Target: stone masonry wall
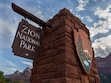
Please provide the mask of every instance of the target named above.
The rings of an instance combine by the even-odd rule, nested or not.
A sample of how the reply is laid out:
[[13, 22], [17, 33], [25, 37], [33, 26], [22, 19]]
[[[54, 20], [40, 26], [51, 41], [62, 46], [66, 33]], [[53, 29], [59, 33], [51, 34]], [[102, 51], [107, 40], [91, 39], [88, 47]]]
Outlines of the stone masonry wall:
[[31, 79], [31, 83], [100, 83], [100, 82], [97, 69], [96, 66], [96, 62], [94, 57], [93, 59], [92, 66], [90, 74], [86, 74], [83, 69], [80, 62], [78, 57], [77, 55], [76, 48], [74, 43], [73, 30], [79, 28], [86, 32], [88, 35], [89, 37], [89, 32], [85, 25], [76, 17], [71, 14], [67, 9], [62, 9], [60, 12], [47, 22], [48, 23], [52, 25], [52, 28], [48, 28], [48, 27], [43, 28], [44, 33], [42, 38], [41, 45], [41, 50], [40, 54], [37, 59], [33, 62], [33, 66]]

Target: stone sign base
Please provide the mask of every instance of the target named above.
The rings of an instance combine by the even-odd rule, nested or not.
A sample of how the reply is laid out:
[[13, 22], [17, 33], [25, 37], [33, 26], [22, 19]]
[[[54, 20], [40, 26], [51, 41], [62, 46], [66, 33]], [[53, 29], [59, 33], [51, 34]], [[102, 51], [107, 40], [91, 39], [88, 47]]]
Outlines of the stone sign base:
[[88, 37], [89, 36], [89, 32], [85, 25], [76, 17], [71, 14], [67, 9], [62, 9], [58, 14], [53, 17], [54, 18], [46, 22], [52, 25], [52, 28], [44, 27], [43, 30], [44, 32], [41, 43], [41, 47], [40, 54], [36, 60], [34, 60], [33, 64], [32, 75], [30, 81], [31, 79], [31, 83], [100, 83], [100, 78], [99, 80], [98, 72], [96, 66], [96, 61], [94, 56], [93, 55], [92, 66], [89, 74], [86, 74], [81, 64], [77, 54], [75, 45], [74, 41], [73, 30], [78, 28], [82, 30], [87, 33]]

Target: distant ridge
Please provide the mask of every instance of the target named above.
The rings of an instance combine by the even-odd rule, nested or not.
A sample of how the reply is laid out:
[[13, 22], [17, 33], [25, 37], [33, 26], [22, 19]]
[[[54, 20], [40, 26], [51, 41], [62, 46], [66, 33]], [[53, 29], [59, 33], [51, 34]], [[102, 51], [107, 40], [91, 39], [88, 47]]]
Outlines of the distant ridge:
[[101, 83], [111, 83], [111, 52], [107, 57], [103, 58], [98, 57], [96, 58], [97, 64], [97, 66], [99, 74], [101, 81]]
[[14, 72], [14, 73], [9, 75], [5, 75], [6, 78], [9, 78], [10, 82], [12, 83], [17, 81], [17, 83], [30, 83], [31, 70], [32, 69], [28, 67], [24, 70], [22, 71], [24, 72], [21, 72], [18, 70]]

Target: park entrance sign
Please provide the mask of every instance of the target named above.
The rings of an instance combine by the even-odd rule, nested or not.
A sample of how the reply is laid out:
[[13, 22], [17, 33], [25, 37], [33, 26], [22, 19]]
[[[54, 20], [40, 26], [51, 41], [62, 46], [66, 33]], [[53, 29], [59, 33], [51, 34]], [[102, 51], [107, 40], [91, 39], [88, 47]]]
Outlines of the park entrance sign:
[[37, 58], [37, 55], [39, 55], [40, 47], [40, 41], [41, 29], [40, 28], [36, 28], [36, 27], [30, 24], [25, 20], [21, 19], [23, 20], [19, 23], [17, 31], [14, 39], [12, 47], [12, 51], [13, 51], [15, 55], [30, 59], [34, 60], [35, 59]]
[[[40, 49], [40, 42], [41, 44], [40, 40], [41, 32], [42, 30], [40, 28], [36, 28], [36, 27], [30, 24], [25, 20], [22, 20], [19, 24], [15, 37], [12, 47], [12, 51], [13, 51], [15, 55], [30, 59], [34, 60], [38, 57], [36, 56], [39, 55]], [[53, 27], [42, 20], [32, 14], [28, 12], [22, 8], [13, 3], [12, 2], [12, 7], [13, 11], [14, 11], [19, 14], [32, 21], [43, 27], [49, 26], [47, 27]]]
[[91, 40], [90, 42], [88, 35], [87, 36], [86, 32], [82, 31], [84, 30], [78, 29], [78, 31], [76, 30], [74, 30], [74, 35], [76, 48], [78, 56], [82, 65], [84, 70], [85, 70], [86, 73], [89, 73], [92, 65], [93, 56], [93, 52], [91, 44]]

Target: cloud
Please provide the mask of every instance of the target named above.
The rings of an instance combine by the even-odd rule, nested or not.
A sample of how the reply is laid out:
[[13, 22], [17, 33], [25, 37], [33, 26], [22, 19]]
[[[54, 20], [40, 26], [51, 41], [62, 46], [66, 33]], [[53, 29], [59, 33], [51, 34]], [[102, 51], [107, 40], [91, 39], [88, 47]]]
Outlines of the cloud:
[[88, 4], [89, 0], [78, 0], [79, 5], [78, 6], [77, 8], [76, 6], [77, 11], [81, 11], [86, 9], [84, 7]]
[[0, 29], [1, 29], [0, 34], [0, 40], [1, 38], [0, 43], [1, 41], [0, 46], [1, 47], [4, 49], [11, 47], [12, 46], [10, 46], [12, 42], [12, 38], [13, 38], [16, 31], [16, 29], [17, 25], [15, 28], [15, 24], [10, 22], [9, 20], [4, 20], [0, 19], [0, 26], [1, 24]]
[[109, 28], [110, 28], [110, 26], [109, 21], [105, 20], [99, 20], [92, 25], [94, 26], [89, 28], [91, 36], [92, 37], [98, 34], [99, 33], [107, 33]]
[[7, 67], [3, 66], [1, 70], [0, 68], [0, 71], [3, 71], [4, 73], [4, 75], [8, 75], [14, 73], [17, 69], [13, 67]]
[[92, 37], [98, 34], [99, 33], [106, 33], [110, 30], [108, 29], [111, 29], [111, 5], [110, 4], [104, 9], [99, 8], [101, 7], [97, 7], [97, 9], [95, 9], [94, 15], [95, 15], [100, 19], [94, 23], [93, 26], [94, 27], [90, 27], [91, 37]]
[[67, 1], [69, 2], [67, 3], [72, 4], [72, 1], [70, 0]]
[[110, 33], [111, 35], [111, 29], [109, 29], [107, 33], [99, 33], [96, 35], [95, 35], [91, 38], [92, 42], [93, 43], [95, 39], [100, 39], [98, 38], [107, 37]]
[[5, 60], [6, 63], [11, 66], [16, 66], [14, 63], [8, 60]]
[[14, 72], [18, 69], [14, 68], [7, 68], [8, 71], [12, 71]]
[[109, 55], [109, 54], [111, 51], [111, 42], [110, 44], [111, 38], [111, 32], [110, 34], [111, 30], [111, 4], [110, 4], [105, 8], [103, 9], [99, 7], [98, 6], [96, 10], [95, 8], [94, 16], [95, 14], [98, 18], [98, 20], [94, 22], [93, 26], [89, 28], [90, 32], [91, 35], [90, 35], [93, 41], [92, 42], [93, 44], [92, 45], [94, 49], [95, 53], [95, 55], [100, 57], [104, 57], [108, 55]]
[[10, 46], [12, 42], [12, 38], [14, 37], [15, 32], [17, 28], [19, 17], [15, 17], [14, 13], [11, 8], [11, 4], [7, 3], [0, 3], [0, 12], [3, 12], [1, 13], [0, 14], [0, 40], [1, 44], [0, 42], [0, 47], [2, 47], [2, 50], [6, 50], [7, 48], [12, 47]]
[[94, 14], [98, 16], [100, 18], [108, 19], [106, 18], [111, 17], [111, 13], [110, 15], [111, 11], [111, 5], [108, 5], [106, 9], [102, 9], [99, 7], [98, 6]]
[[[15, 67], [17, 65], [15, 64], [11, 61], [7, 59], [3, 58], [5, 57], [0, 56], [1, 57], [0, 60], [0, 66], [12, 67]], [[2, 68], [3, 67], [1, 67], [1, 68]]]
[[93, 0], [91, 1], [97, 2], [99, 0]]
[[111, 41], [110, 43], [111, 39], [111, 35], [108, 35], [108, 36], [97, 39], [95, 39], [94, 43], [92, 45], [94, 48], [96, 56], [100, 57], [104, 57], [108, 55], [109, 55], [109, 54], [111, 51]]
[[79, 14], [75, 14], [75, 16], [82, 20], [85, 18], [83, 17]]
[[22, 63], [31, 67], [32, 67], [32, 62], [30, 62], [22, 61]]
[[93, 22], [93, 19], [89, 16], [85, 16], [84, 19], [85, 19], [89, 22]]
[[1, 56], [0, 57], [0, 70], [4, 72], [4, 74], [11, 74], [16, 70], [18, 69], [14, 68], [18, 66], [17, 65], [13, 63], [14, 62], [7, 60], [9, 59], [6, 59]]
[[41, 4], [43, 2], [40, 0], [36, 0], [38, 4]]

